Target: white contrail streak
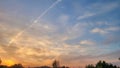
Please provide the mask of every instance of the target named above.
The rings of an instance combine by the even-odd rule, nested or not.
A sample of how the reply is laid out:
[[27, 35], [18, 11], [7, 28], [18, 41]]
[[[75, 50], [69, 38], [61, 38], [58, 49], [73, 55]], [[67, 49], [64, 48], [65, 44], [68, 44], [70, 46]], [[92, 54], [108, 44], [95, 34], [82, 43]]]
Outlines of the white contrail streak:
[[57, 4], [63, 0], [58, 0], [55, 2], [47, 9], [35, 20], [34, 21], [33, 23], [39, 22], [37, 21], [42, 18], [47, 12]]
[[9, 41], [8, 46], [9, 46], [14, 42], [15, 42], [17, 38], [21, 36], [24, 32], [33, 26], [33, 24], [37, 23], [47, 12], [60, 2], [63, 0], [58, 0], [55, 2], [48, 8], [38, 17], [35, 19], [31, 25], [21, 31], [14, 37]]

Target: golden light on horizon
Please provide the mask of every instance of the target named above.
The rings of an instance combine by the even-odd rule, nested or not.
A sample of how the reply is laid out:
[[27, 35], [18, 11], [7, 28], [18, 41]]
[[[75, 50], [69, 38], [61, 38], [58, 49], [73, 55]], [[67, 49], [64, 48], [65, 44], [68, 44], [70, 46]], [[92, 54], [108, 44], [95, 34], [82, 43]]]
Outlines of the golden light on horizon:
[[15, 64], [16, 63], [12, 60], [4, 60], [3, 64], [10, 66]]

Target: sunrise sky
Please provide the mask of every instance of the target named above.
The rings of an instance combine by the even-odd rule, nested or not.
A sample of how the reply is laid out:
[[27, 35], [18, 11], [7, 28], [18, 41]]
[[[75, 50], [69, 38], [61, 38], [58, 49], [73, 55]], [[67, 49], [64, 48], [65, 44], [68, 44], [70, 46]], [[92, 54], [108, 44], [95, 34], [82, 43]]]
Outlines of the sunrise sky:
[[25, 66], [33, 66], [50, 65], [50, 67], [54, 59], [55, 59], [59, 60], [61, 65], [66, 65], [72, 67], [79, 67], [79, 66], [83, 67], [88, 64], [94, 64], [100, 60], [104, 60], [108, 62], [119, 66], [120, 62], [118, 59], [120, 56], [120, 0], [0, 0], [0, 57], [3, 60], [2, 64], [11, 65], [15, 63], [21, 63]]

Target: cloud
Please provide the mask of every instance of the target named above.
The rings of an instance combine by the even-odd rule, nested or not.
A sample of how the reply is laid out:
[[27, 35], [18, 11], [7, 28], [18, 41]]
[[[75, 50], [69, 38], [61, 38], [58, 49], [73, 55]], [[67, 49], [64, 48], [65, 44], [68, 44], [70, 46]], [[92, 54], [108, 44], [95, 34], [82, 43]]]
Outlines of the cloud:
[[[115, 9], [115, 8], [119, 7], [119, 3], [115, 2], [111, 3], [94, 3], [88, 6], [85, 6], [83, 7], [87, 9], [80, 8], [82, 12], [81, 13], [83, 14], [79, 14], [79, 17], [78, 15], [77, 20], [80, 20], [92, 17], [92, 16], [96, 16], [110, 11]], [[78, 10], [77, 9], [77, 11], [78, 11]], [[83, 11], [82, 11], [83, 10], [85, 10]]]
[[[52, 50], [55, 46], [54, 42], [52, 38], [52, 37], [49, 36], [49, 34], [54, 33], [56, 31], [56, 27], [53, 25], [49, 23], [45, 22], [34, 24], [32, 28], [29, 30], [28, 30], [22, 35], [18, 38], [17, 37], [16, 41], [11, 44], [11, 46], [6, 46], [10, 40], [11, 39], [20, 31], [23, 29], [18, 28], [23, 26], [20, 26], [25, 24], [18, 25], [22, 22], [23, 23], [22, 21], [15, 19], [17, 18], [11, 17], [11, 20], [6, 20], [8, 16], [7, 16], [3, 14], [4, 17], [6, 17], [6, 19], [1, 17], [2, 21], [0, 21], [0, 39], [1, 37], [0, 42], [0, 50], [1, 48], [0, 54], [2, 55], [1, 58], [4, 58], [6, 55], [6, 59], [9, 58], [15, 57], [13, 58], [16, 59], [16, 63], [19, 62], [19, 63], [23, 63], [23, 65], [28, 63], [31, 64], [28, 60], [30, 60], [34, 62], [36, 62], [36, 66], [38, 63], [38, 66], [40, 61], [44, 63], [53, 59], [60, 54], [58, 51]], [[18, 24], [10, 25], [8, 24], [14, 24], [9, 22], [13, 22], [13, 20], [17, 22]], [[14, 27], [14, 25], [18, 26], [20, 27]], [[42, 60], [46, 59], [46, 61], [45, 62]], [[35, 59], [36, 57], [37, 59], [37, 60]], [[28, 57], [30, 58], [27, 58]]]
[[120, 36], [118, 35], [107, 35], [106, 39], [103, 41], [103, 45], [104, 43], [106, 45], [107, 43], [107, 45], [110, 44], [116, 43], [115, 44], [119, 43], [120, 39]]
[[90, 31], [92, 33], [98, 33], [102, 35], [104, 34], [111, 33], [113, 31], [119, 31], [120, 29], [119, 27], [110, 27], [106, 28], [95, 28]]
[[79, 42], [81, 43], [79, 44], [84, 45], [95, 45], [95, 42], [88, 40], [83, 40]]
[[103, 29], [97, 28], [95, 28], [90, 31], [93, 33], [105, 34], [108, 33]]
[[51, 5], [41, 14], [39, 14], [41, 15], [37, 17], [37, 20], [36, 18], [30, 26], [34, 25], [33, 24], [38, 22], [47, 12], [55, 6], [60, 2], [63, 0], [58, 0], [56, 1]]
[[66, 34], [65, 35], [70, 39], [74, 39], [78, 37], [80, 37], [86, 32], [84, 32], [86, 29], [87, 28], [87, 24], [79, 22], [77, 22], [77, 23], [73, 25], [68, 27], [66, 30]]
[[[69, 33], [68, 36], [65, 34], [67, 33], [61, 33], [62, 35], [55, 33], [56, 31], [56, 27], [53, 25], [45, 22], [43, 23], [40, 22], [40, 23], [35, 24], [31, 29], [27, 31], [13, 43], [12, 42], [11, 46], [6, 46], [9, 40], [16, 35], [17, 31], [18, 32], [22, 30], [16, 27], [12, 28], [12, 25], [5, 24], [0, 26], [1, 27], [3, 27], [0, 30], [1, 31], [0, 38], [1, 36], [2, 40], [0, 40], [0, 45], [2, 49], [2, 52], [1, 50], [0, 54], [2, 54], [2, 57], [6, 56], [10, 57], [8, 58], [14, 57], [15, 60], [16, 58], [16, 63], [19, 62], [19, 63], [23, 63], [23, 65], [31, 64], [36, 65], [40, 65], [40, 63], [38, 62], [42, 62], [41, 66], [43, 64], [45, 64], [46, 65], [51, 63], [47, 63], [47, 61], [52, 62], [52, 60], [58, 57], [60, 56], [58, 55], [65, 54], [69, 54], [69, 51], [72, 52], [75, 50], [79, 50], [79, 48], [77, 47], [79, 46], [72, 46], [64, 43], [66, 42], [63, 40], [62, 39], [66, 36], [69, 37], [73, 35], [76, 36], [78, 30], [79, 30], [78, 26], [74, 26], [76, 27], [70, 28], [72, 29], [72, 33]], [[35, 62], [37, 63], [33, 64], [35, 63], [30, 63], [28, 60]], [[12, 32], [8, 30], [11, 29], [12, 31]], [[81, 51], [83, 52], [83, 49], [80, 50]], [[49, 34], [52, 34], [50, 37]], [[21, 62], [19, 61], [20, 59], [21, 61]], [[75, 35], [74, 33], [75, 30]], [[73, 50], [70, 49], [72, 48]], [[67, 30], [66, 28], [65, 30]], [[10, 54], [11, 56], [9, 56]], [[11, 54], [12, 52], [12, 55]]]
[[[98, 4], [96, 8], [97, 9], [99, 7], [99, 10], [101, 10], [101, 13], [108, 12], [115, 9], [116, 8], [119, 7], [119, 3], [116, 2], [108, 3], [108, 4], [104, 4], [101, 6], [101, 4]], [[100, 7], [101, 6], [101, 7]]]
[[84, 14], [77, 17], [77, 20], [79, 20], [90, 17], [95, 15], [95, 13], [86, 12], [85, 14], [84, 12]]
[[[22, 61], [19, 63], [23, 63], [23, 65], [25, 65], [32, 64], [33, 66], [40, 65], [50, 65], [55, 58], [56, 60], [56, 58], [61, 60], [61, 62], [69, 66], [73, 66], [73, 63], [78, 63], [75, 65], [79, 66], [80, 65], [84, 67], [84, 66], [90, 62], [92, 62], [97, 63], [95, 62], [99, 59], [93, 60], [91, 59], [93, 55], [101, 51], [101, 49], [103, 50], [105, 49], [99, 48], [96, 46], [93, 47], [93, 46], [88, 47], [82, 46], [82, 44], [87, 45], [94, 45], [95, 43], [94, 41], [86, 40], [80, 41], [81, 44], [80, 45], [76, 45], [68, 44], [64, 41], [67, 40], [72, 39], [78, 37], [82, 35], [81, 32], [84, 32], [84, 27], [85, 29], [87, 25], [79, 23], [76, 24], [70, 27], [69, 25], [69, 29], [64, 28], [65, 34], [64, 32], [60, 34], [56, 33], [56, 31], [60, 29], [54, 30], [55, 26], [53, 25], [49, 25], [49, 23], [39, 23], [35, 25], [30, 29], [35, 29], [33, 30], [29, 30], [22, 35], [19, 39], [10, 46], [9, 47], [5, 46], [2, 46], [3, 51], [1, 51], [2, 57], [7, 56], [12, 57], [14, 57], [17, 61], [15, 62], [19, 62], [20, 59]], [[7, 34], [8, 33], [4, 32], [4, 27], [3, 29], [0, 30], [3, 31], [3, 34]], [[44, 28], [44, 25], [46, 25], [50, 28]], [[32, 61], [37, 63], [31, 63], [28, 61]], [[4, 25], [5, 28], [8, 29], [7, 26]], [[63, 40], [66, 36], [68, 38], [64, 40]], [[0, 44], [4, 43], [3, 42], [2, 40]], [[49, 35], [50, 32], [53, 35]], [[5, 38], [5, 36], [1, 36], [4, 38]], [[9, 55], [12, 53], [12, 55], [10, 56]], [[13, 31], [15, 30], [11, 28]], [[91, 53], [92, 55], [92, 56], [90, 55]], [[5, 30], [7, 31], [9, 30]], [[97, 48], [97, 52], [96, 50]], [[82, 60], [82, 64], [81, 62]], [[66, 58], [67, 57], [69, 58]]]
[[58, 17], [58, 21], [63, 24], [69, 23], [68, 22], [70, 17], [68, 16], [69, 15], [63, 14]]
[[105, 30], [110, 31], [119, 31], [120, 29], [120, 27], [108, 27], [110, 28], [106, 28]]
[[0, 46], [0, 54], [2, 54], [6, 53], [4, 49]]

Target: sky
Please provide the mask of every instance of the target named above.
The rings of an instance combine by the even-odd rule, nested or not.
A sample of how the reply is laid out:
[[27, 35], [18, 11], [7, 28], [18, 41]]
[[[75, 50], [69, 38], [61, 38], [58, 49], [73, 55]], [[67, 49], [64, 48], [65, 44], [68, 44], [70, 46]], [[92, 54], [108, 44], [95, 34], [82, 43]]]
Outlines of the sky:
[[120, 62], [118, 59], [120, 56], [120, 18], [120, 0], [0, 0], [0, 56], [3, 61], [2, 64], [11, 65], [15, 63], [21, 63], [25, 66], [36, 66], [47, 65], [51, 66], [51, 64], [55, 59], [60, 61], [61, 66], [62, 65], [66, 65], [72, 67], [83, 67], [88, 64], [94, 64], [98, 62], [100, 60], [104, 60], [108, 62], [119, 66]]

